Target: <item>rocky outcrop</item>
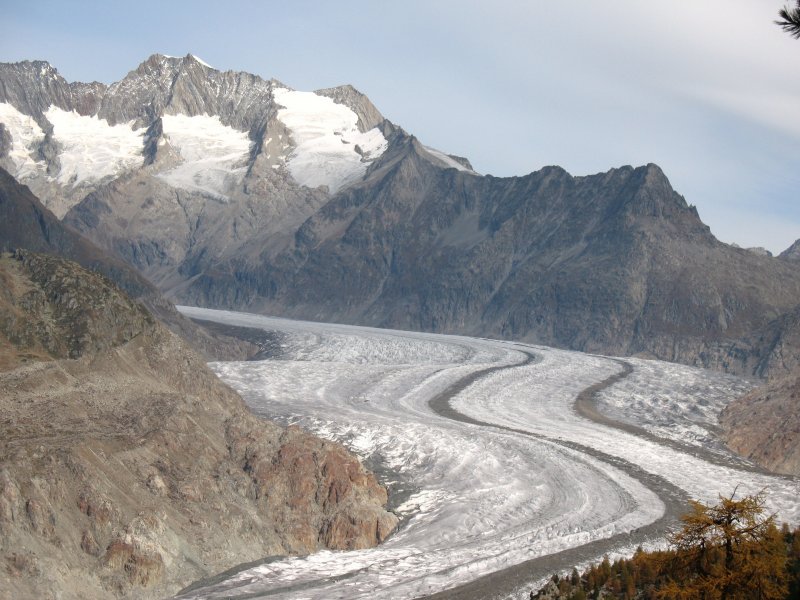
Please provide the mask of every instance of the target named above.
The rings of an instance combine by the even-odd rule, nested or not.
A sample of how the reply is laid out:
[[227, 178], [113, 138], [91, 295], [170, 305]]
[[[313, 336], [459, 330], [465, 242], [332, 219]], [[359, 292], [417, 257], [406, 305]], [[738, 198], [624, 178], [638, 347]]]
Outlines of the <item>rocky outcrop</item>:
[[793, 261], [800, 261], [800, 238], [788, 248], [779, 255], [779, 258], [786, 260]]
[[723, 437], [731, 449], [772, 471], [796, 476], [800, 476], [800, 367], [796, 367], [790, 374], [771, 379], [768, 383], [732, 403], [725, 408], [720, 417], [720, 421], [724, 431]]
[[381, 126], [385, 119], [368, 97], [350, 85], [337, 86], [339, 87], [316, 90], [316, 94], [328, 97], [332, 99], [337, 103], [347, 106], [357, 114], [358, 118], [358, 126], [361, 131], [365, 132], [375, 127]]
[[728, 372], [747, 376], [754, 375], [761, 378], [780, 378], [800, 367], [800, 304], [765, 325], [737, 340], [719, 345], [715, 350], [708, 353], [709, 366], [722, 368]]
[[349, 549], [377, 544], [393, 530], [397, 519], [382, 509], [387, 494], [353, 456], [340, 447], [293, 428], [286, 430], [251, 415], [236, 394], [222, 384], [184, 343], [100, 275], [53, 257], [21, 252], [0, 257], [0, 505], [0, 589], [11, 597], [110, 598], [161, 598], [192, 582], [245, 562], [276, 554], [311, 552], [320, 548]]

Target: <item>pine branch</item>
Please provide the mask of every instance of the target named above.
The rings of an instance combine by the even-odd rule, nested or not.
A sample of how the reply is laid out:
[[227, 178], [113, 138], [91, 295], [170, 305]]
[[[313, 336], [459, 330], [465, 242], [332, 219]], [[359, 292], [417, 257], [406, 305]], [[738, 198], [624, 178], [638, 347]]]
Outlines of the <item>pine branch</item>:
[[800, 0], [797, 0], [796, 7], [792, 8], [786, 6], [779, 11], [779, 15], [782, 19], [774, 22], [778, 25], [787, 33], [796, 39], [800, 39]]

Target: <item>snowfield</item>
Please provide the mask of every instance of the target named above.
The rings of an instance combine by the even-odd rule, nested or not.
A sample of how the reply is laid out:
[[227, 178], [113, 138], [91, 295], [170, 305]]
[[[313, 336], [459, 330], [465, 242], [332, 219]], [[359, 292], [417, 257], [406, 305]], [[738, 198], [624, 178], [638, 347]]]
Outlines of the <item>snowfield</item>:
[[179, 115], [164, 115], [162, 118], [164, 142], [170, 144], [178, 153], [182, 160], [180, 165], [157, 175], [173, 187], [203, 194], [220, 199], [227, 199], [229, 190], [236, 185], [240, 184], [246, 172], [246, 164], [252, 144], [247, 133], [222, 124], [219, 116], [198, 115], [191, 116]]
[[370, 163], [381, 155], [389, 144], [377, 127], [363, 133], [357, 128], [358, 116], [351, 109], [335, 102], [330, 98], [310, 92], [295, 91], [284, 88], [276, 88], [273, 92], [275, 100], [281, 107], [276, 116], [289, 130], [295, 146], [285, 163], [294, 180], [302, 185], [313, 188], [325, 185], [331, 194], [363, 177]]
[[69, 112], [52, 105], [44, 115], [53, 126], [53, 137], [62, 148], [59, 154], [60, 168], [57, 178], [58, 184], [75, 186], [85, 183], [93, 183], [108, 178], [117, 177], [126, 172], [142, 165], [145, 128], [134, 130], [132, 121], [126, 124], [110, 125], [107, 121], [96, 116], [83, 116], [73, 111]]
[[[53, 127], [53, 139], [60, 146], [59, 159], [60, 168], [54, 180], [61, 185], [77, 186], [119, 176], [141, 165], [143, 161], [143, 149], [145, 129], [133, 130], [133, 123], [110, 125], [106, 120], [93, 116], [84, 116], [52, 106], [43, 114]], [[46, 164], [35, 154], [45, 137], [44, 132], [33, 118], [20, 112], [9, 103], [0, 103], [0, 123], [4, 124], [12, 138], [10, 158], [16, 169], [14, 175], [20, 180], [44, 174]]]
[[[786, 521], [800, 522], [797, 480], [760, 474], [727, 457], [713, 438], [713, 412], [750, 385], [741, 380], [663, 363], [630, 360], [634, 372], [600, 394], [599, 407], [655, 434], [645, 438], [582, 418], [573, 408], [579, 392], [623, 370], [616, 360], [511, 342], [293, 321], [232, 312], [180, 307], [187, 316], [281, 333], [274, 360], [214, 363], [211, 367], [243, 396], [254, 412], [282, 423], [296, 423], [324, 437], [341, 441], [378, 470], [389, 488], [394, 510], [403, 517], [401, 528], [379, 548], [353, 552], [320, 552], [307, 557], [275, 559], [179, 597], [184, 598], [234, 598], [265, 594], [277, 598], [414, 598], [445, 590], [530, 560], [531, 570], [502, 577], [510, 597], [522, 597], [545, 574], [613, 552], [663, 543], [665, 528], [672, 525], [687, 496], [713, 502], [719, 493], [769, 491], [770, 508]], [[684, 446], [659, 442], [657, 436], [670, 428], [659, 413], [665, 404], [680, 427], [677, 437]], [[705, 399], [696, 411], [692, 397]], [[701, 436], [691, 427], [696, 420]]]

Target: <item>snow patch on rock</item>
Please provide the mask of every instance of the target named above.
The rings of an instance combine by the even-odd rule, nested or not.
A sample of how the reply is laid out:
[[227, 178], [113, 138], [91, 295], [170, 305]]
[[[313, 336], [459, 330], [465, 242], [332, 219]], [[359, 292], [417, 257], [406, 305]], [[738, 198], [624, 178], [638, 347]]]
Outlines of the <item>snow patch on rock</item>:
[[383, 154], [389, 144], [377, 127], [363, 133], [357, 127], [358, 115], [347, 107], [336, 103], [330, 98], [310, 92], [301, 92], [277, 87], [273, 92], [276, 102], [283, 107], [278, 112], [277, 117], [290, 131], [295, 147], [287, 159], [287, 168], [294, 179], [302, 185], [313, 188], [326, 185], [331, 194], [363, 177], [370, 163]]
[[96, 116], [83, 116], [73, 111], [65, 111], [52, 105], [44, 115], [54, 128], [53, 133], [54, 139], [62, 148], [59, 157], [61, 167], [56, 179], [59, 184], [76, 186], [86, 183], [94, 183], [110, 177], [116, 177], [142, 164], [143, 158], [143, 139], [146, 129], [132, 129], [133, 121], [126, 124], [110, 125], [107, 121]]
[[211, 65], [204, 61], [199, 57], [193, 54], [191, 54], [192, 58], [193, 58], [199, 63], [203, 66], [211, 69], [215, 69]]
[[4, 125], [11, 136], [12, 140], [9, 157], [15, 168], [14, 174], [17, 179], [21, 180], [43, 171], [44, 167], [43, 163], [34, 159], [32, 155], [37, 145], [43, 141], [45, 134], [33, 118], [20, 112], [13, 105], [6, 103], [0, 103], [0, 122]]
[[440, 151], [434, 149], [430, 147], [424, 146], [425, 151], [446, 168], [454, 168], [458, 170], [470, 173], [474, 173], [474, 172], [448, 155]]
[[234, 185], [240, 183], [246, 172], [246, 163], [251, 147], [251, 142], [247, 133], [222, 124], [219, 116], [200, 115], [196, 116], [176, 115], [165, 115], [162, 119], [164, 137], [179, 154], [183, 161], [180, 165], [158, 175], [173, 187], [226, 199], [228, 190]]

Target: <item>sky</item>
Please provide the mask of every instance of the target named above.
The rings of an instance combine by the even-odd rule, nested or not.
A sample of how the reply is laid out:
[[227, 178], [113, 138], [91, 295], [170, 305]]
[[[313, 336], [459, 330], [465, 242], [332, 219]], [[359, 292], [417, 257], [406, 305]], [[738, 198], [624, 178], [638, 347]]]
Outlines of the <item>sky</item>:
[[296, 0], [156, 1], [118, 2], [100, 1], [0, 0], [4, 23], [0, 44], [0, 62], [41, 59], [50, 61], [68, 81], [118, 81], [153, 53], [181, 56], [191, 52], [218, 69], [251, 72], [304, 91], [350, 83], [366, 94], [386, 117], [434, 148], [469, 158], [477, 172], [499, 176], [523, 175], [550, 164], [562, 166], [575, 176], [601, 172], [624, 165], [658, 164], [720, 240], [745, 246], [762, 246], [777, 254], [800, 237], [800, 44], [774, 25], [782, 0], [677, 0], [656, 2], [637, 0], [492, 0], [405, 0], [401, 2]]

